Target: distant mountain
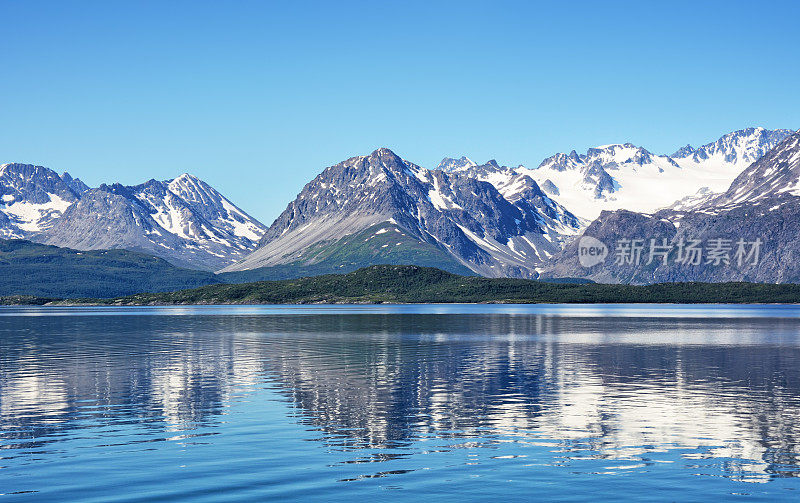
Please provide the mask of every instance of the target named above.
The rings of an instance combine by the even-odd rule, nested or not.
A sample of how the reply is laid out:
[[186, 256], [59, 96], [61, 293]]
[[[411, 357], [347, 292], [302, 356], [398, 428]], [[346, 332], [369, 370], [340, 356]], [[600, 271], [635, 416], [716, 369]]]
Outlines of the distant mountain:
[[[132, 187], [114, 184], [91, 188], [79, 180], [40, 166], [13, 164], [0, 165], [0, 237], [25, 239], [75, 249], [124, 249], [156, 255], [179, 267], [223, 271], [238, 280], [290, 278], [302, 275], [351, 271], [374, 263], [412, 264], [442, 268], [455, 273], [494, 276], [537, 277], [545, 263], [606, 209], [636, 220], [658, 214], [690, 215], [698, 212], [717, 213], [731, 206], [792, 193], [785, 178], [776, 171], [753, 172], [748, 167], [792, 134], [789, 130], [746, 129], [737, 131], [698, 148], [687, 145], [668, 157], [629, 143], [605, 145], [586, 151], [554, 154], [534, 169], [503, 166], [493, 159], [481, 165], [466, 157], [444, 159], [435, 170], [424, 169], [383, 148], [329, 167], [312, 180], [268, 229], [204, 182], [189, 174], [165, 181], [152, 180]], [[739, 174], [750, 173], [729, 195]]]
[[151, 180], [138, 186], [106, 185], [85, 192], [77, 203], [66, 210], [61, 218], [49, 229], [33, 238], [43, 243], [78, 249], [99, 249], [122, 248], [160, 256], [179, 266], [211, 270], [219, 269], [243, 257], [255, 248], [264, 228], [260, 223], [236, 207], [210, 186], [193, 176], [186, 174], [172, 180], [162, 181]]
[[682, 167], [696, 167], [705, 168], [709, 166], [728, 167], [734, 171], [740, 171], [759, 159], [794, 132], [787, 129], [768, 130], [760, 127], [756, 128], [752, 127], [727, 134], [716, 141], [702, 146], [696, 149], [687, 145], [670, 156]]
[[402, 159], [388, 149], [381, 148], [366, 156], [354, 157], [326, 169], [308, 184], [265, 233], [256, 251], [242, 261], [223, 270], [229, 272], [281, 266], [333, 271], [376, 263], [408, 263], [412, 258], [415, 265], [432, 265], [456, 272], [462, 272], [466, 269], [487, 276], [505, 276], [536, 277], [536, 265], [561, 248], [563, 241], [578, 231], [581, 221], [543, 193], [531, 178], [520, 178], [525, 196], [510, 201], [493, 185], [467, 174], [425, 169]]
[[172, 180], [162, 181], [151, 180], [138, 186], [105, 185], [92, 190], [78, 179], [74, 179], [67, 173], [60, 175], [48, 168], [21, 164], [0, 165], [0, 236], [29, 239], [48, 244], [84, 250], [120, 248], [154, 254], [182, 267], [216, 270], [242, 258], [255, 248], [266, 227], [237, 207], [208, 184], [189, 174], [184, 174]]
[[212, 273], [178, 268], [162, 259], [126, 250], [106, 250], [80, 251], [33, 243], [25, 240], [0, 240], [0, 296], [27, 295], [46, 297], [73, 298], [81, 297], [108, 298], [144, 292], [161, 292], [189, 288], [218, 283], [218, 279]]
[[451, 172], [466, 172], [492, 183], [508, 198], [513, 198], [514, 180], [522, 175], [528, 175], [550, 196], [555, 198], [576, 215], [590, 219], [596, 218], [603, 210], [625, 209], [641, 212], [652, 212], [671, 205], [705, 188], [709, 192], [723, 192], [741, 171], [791, 134], [790, 130], [767, 130], [763, 128], [749, 128], [728, 134], [716, 141], [696, 149], [688, 145], [670, 156], [654, 154], [646, 149], [629, 143], [605, 145], [589, 149], [586, 154], [570, 153], [558, 153], [542, 161], [535, 170], [521, 166], [500, 171], [490, 162], [483, 168], [465, 158], [458, 159], [446, 158], [439, 166]]
[[444, 158], [440, 163], [437, 169], [448, 172], [454, 172], [466, 169], [477, 166], [475, 162], [463, 155], [460, 159], [448, 158]]
[[[672, 281], [717, 281], [800, 282], [800, 246], [797, 239], [800, 234], [800, 131], [784, 139], [780, 144], [762, 156], [735, 178], [726, 191], [720, 194], [708, 194], [651, 214], [640, 213], [623, 210], [602, 213], [582, 234], [595, 239], [607, 247], [608, 255], [596, 265], [582, 266], [579, 256], [581, 248], [600, 247], [595, 241], [577, 239], [555, 256], [542, 274], [556, 277], [569, 276], [588, 278], [598, 282], [649, 283]], [[633, 261], [634, 240], [641, 240], [641, 261]], [[650, 262], [651, 238], [664, 255], [658, 254]]]

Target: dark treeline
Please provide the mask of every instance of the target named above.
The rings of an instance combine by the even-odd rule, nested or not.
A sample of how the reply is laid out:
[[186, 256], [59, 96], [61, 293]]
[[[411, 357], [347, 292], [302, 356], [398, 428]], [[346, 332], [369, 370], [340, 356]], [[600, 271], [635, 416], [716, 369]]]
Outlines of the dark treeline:
[[558, 283], [519, 279], [471, 277], [452, 274], [438, 269], [413, 266], [383, 266], [367, 267], [348, 274], [319, 276], [289, 280], [256, 282], [243, 284], [219, 284], [172, 292], [139, 294], [107, 300], [72, 300], [68, 302], [126, 305], [169, 304], [294, 304], [317, 303], [614, 303], [800, 303], [800, 284], [718, 283], [668, 283], [645, 286], [574, 283]]

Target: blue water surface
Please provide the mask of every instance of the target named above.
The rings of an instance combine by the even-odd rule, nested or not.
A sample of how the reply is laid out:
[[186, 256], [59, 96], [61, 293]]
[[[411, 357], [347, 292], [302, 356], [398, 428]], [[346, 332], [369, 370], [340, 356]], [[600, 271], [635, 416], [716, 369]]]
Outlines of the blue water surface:
[[361, 500], [434, 501], [620, 501], [799, 500], [800, 491], [800, 306], [598, 306], [416, 305], [412, 306], [236, 306], [117, 308], [0, 308], [0, 501], [349, 501]]

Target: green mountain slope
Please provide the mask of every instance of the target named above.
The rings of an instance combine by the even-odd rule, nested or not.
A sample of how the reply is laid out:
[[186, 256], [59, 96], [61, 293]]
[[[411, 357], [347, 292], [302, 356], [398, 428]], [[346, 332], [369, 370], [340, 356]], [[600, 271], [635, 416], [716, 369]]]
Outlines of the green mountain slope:
[[146, 254], [124, 250], [109, 250], [81, 251], [34, 243], [24, 240], [0, 240], [0, 296], [26, 295], [31, 296], [68, 298], [85, 297], [107, 298], [128, 295], [139, 292], [163, 292], [212, 284], [220, 282], [212, 273], [178, 268], [163, 260]]
[[230, 272], [217, 274], [221, 280], [228, 283], [237, 283], [270, 280], [290, 279], [336, 273], [348, 273], [367, 266], [378, 264], [400, 265], [409, 264], [425, 267], [433, 267], [461, 275], [473, 275], [473, 272], [450, 255], [432, 244], [420, 241], [392, 223], [381, 223], [336, 241], [319, 243], [304, 250], [292, 263], [244, 271]]
[[800, 303], [800, 285], [789, 284], [717, 283], [670, 283], [645, 286], [563, 283], [550, 283], [530, 280], [460, 276], [432, 268], [386, 265], [367, 267], [345, 275], [328, 275], [290, 280], [260, 282], [244, 284], [222, 284], [169, 293], [142, 294], [114, 300], [108, 303], [127, 305], [166, 304], [270, 304], [293, 303], [438, 303], [461, 302], [558, 303]]

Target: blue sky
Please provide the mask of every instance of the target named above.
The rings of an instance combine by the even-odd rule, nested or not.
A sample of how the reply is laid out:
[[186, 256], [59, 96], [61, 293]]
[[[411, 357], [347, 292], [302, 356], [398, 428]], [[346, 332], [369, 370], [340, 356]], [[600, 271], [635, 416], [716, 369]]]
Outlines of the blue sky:
[[414, 163], [433, 168], [442, 157], [466, 155], [479, 162], [495, 157], [500, 163], [535, 166], [552, 153], [629, 140], [659, 153], [670, 153], [685, 143], [702, 144], [730, 131], [749, 126], [800, 128], [800, 28], [800, 2], [497, 2], [121, 2], [53, 2], [0, 0], [0, 161], [34, 162], [81, 178], [91, 185], [115, 181], [134, 185], [150, 178], [166, 179], [188, 171], [208, 181], [249, 213], [269, 225], [306, 182], [327, 166], [385, 145]]

